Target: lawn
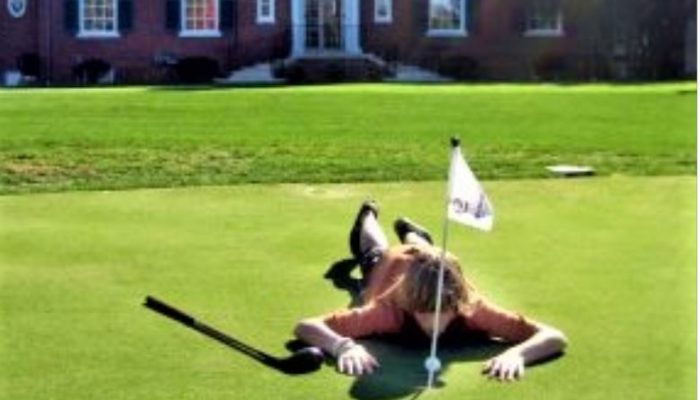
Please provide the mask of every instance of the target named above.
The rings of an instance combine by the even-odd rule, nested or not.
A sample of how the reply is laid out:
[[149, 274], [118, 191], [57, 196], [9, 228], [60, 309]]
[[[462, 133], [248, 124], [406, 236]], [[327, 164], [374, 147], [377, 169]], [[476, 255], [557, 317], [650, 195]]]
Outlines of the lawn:
[[88, 189], [110, 189], [251, 183], [394, 181], [439, 180], [444, 177], [448, 137], [456, 134], [462, 138], [466, 154], [483, 179], [546, 177], [544, 166], [555, 163], [579, 163], [594, 166], [601, 175], [694, 175], [696, 171], [696, 84], [692, 83], [629, 85], [351, 85], [256, 89], [222, 88], [141, 88], [0, 90], [0, 194]]
[[[394, 217], [407, 213], [436, 231], [441, 225], [443, 182], [410, 183], [246, 185], [219, 187], [0, 196], [0, 314], [0, 389], [7, 399], [343, 399], [410, 399], [423, 380], [420, 363], [425, 354], [371, 341], [367, 344], [381, 356], [382, 372], [370, 378], [354, 379], [338, 375], [328, 365], [315, 374], [288, 378], [139, 306], [145, 295], [151, 294], [167, 299], [242, 340], [280, 355], [297, 319], [347, 305], [349, 297], [321, 277], [331, 263], [347, 256], [346, 235], [358, 203], [369, 195], [378, 198], [383, 206], [382, 222], [388, 229]], [[695, 177], [610, 177], [576, 180], [484, 181], [496, 209], [496, 227], [490, 235], [453, 224], [449, 248], [463, 259], [466, 272], [494, 301], [560, 327], [569, 335], [571, 346], [563, 358], [529, 369], [524, 381], [507, 386], [486, 381], [478, 374], [480, 359], [493, 349], [462, 349], [443, 356], [450, 361], [440, 390], [421, 394], [420, 399], [695, 399], [695, 262], [696, 228]], [[65, 143], [78, 144], [92, 135], [76, 129], [78, 118], [67, 115]], [[125, 133], [93, 141], [96, 148], [129, 144]], [[6, 149], [33, 142], [26, 130], [4, 145]], [[210, 133], [211, 143], [227, 143], [226, 127]], [[39, 154], [49, 151], [49, 135], [32, 147]], [[647, 140], [631, 146], [652, 155], [650, 131]], [[232, 92], [214, 92], [214, 96], [235, 96]], [[675, 95], [667, 94], [661, 97], [672, 104]], [[673, 136], [676, 144], [693, 140]], [[35, 96], [19, 92], [1, 96]], [[540, 145], [555, 136], [542, 135]], [[184, 93], [169, 93], [171, 101]], [[382, 136], [388, 146], [392, 136]], [[195, 136], [193, 142], [209, 143]]]

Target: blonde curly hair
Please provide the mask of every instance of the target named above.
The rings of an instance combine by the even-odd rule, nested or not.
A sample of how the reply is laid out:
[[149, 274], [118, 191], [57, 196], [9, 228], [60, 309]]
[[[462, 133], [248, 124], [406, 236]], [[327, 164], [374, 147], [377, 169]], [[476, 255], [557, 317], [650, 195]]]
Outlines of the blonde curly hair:
[[[423, 313], [434, 312], [437, 298], [436, 294], [440, 268], [442, 260], [441, 254], [437, 251], [428, 251], [424, 249], [416, 249], [413, 253], [414, 257], [398, 287], [397, 298], [399, 306], [406, 311]], [[443, 283], [443, 291], [440, 312], [466, 310], [476, 299], [476, 290], [463, 276], [459, 262], [454, 256], [447, 254], [445, 258], [445, 265]]]

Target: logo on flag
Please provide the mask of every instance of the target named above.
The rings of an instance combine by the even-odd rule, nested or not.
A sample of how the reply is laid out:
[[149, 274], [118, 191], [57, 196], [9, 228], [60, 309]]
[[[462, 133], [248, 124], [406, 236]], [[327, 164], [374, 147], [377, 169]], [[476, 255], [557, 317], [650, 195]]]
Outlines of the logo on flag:
[[490, 231], [492, 227], [494, 214], [493, 209], [484, 191], [466, 162], [457, 141], [453, 145], [449, 174], [448, 185], [449, 196], [448, 211], [448, 218], [454, 221], [486, 231]]

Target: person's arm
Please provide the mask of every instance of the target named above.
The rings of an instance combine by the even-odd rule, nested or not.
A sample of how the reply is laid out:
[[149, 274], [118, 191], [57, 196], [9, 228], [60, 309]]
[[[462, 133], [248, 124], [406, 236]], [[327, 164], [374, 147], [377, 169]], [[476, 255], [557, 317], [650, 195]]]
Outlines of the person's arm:
[[567, 344], [567, 339], [563, 333], [557, 329], [540, 323], [533, 323], [535, 328], [534, 333], [526, 340], [508, 349], [497, 356], [489, 360], [484, 364], [483, 373], [490, 377], [503, 381], [511, 381], [515, 379], [520, 379], [524, 374], [525, 366], [547, 358], [563, 351]]
[[321, 318], [314, 318], [301, 321], [297, 326], [295, 330], [295, 335], [300, 339], [308, 343], [321, 348], [336, 357], [338, 371], [350, 375], [359, 375], [372, 373], [379, 365], [377, 361], [362, 345], [355, 343], [353, 339], [338, 334], [325, 324]]
[[398, 331], [402, 324], [402, 314], [389, 303], [379, 301], [370, 303], [362, 307], [335, 312], [323, 317], [313, 318], [302, 320], [295, 329], [295, 335], [306, 342], [319, 347], [336, 357], [339, 372], [351, 375], [360, 375], [373, 372], [379, 365], [377, 361], [363, 346], [356, 343], [352, 338], [359, 338], [382, 333], [390, 333]]
[[502, 308], [482, 298], [477, 304], [473, 313], [468, 321], [470, 327], [484, 332], [490, 336], [514, 345], [484, 364], [483, 373], [501, 381], [509, 381], [521, 378], [524, 374], [525, 366], [547, 358], [563, 351], [567, 344], [567, 338], [560, 330], [542, 323], [528, 319], [519, 314]]

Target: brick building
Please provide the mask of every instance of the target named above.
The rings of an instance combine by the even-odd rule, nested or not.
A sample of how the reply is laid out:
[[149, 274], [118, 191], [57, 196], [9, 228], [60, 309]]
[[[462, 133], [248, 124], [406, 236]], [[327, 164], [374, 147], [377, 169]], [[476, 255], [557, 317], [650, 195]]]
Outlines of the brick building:
[[172, 66], [192, 57], [209, 59], [222, 72], [235, 70], [255, 63], [287, 60], [286, 67], [295, 60], [330, 62], [360, 60], [381, 65], [413, 65], [463, 79], [509, 80], [562, 79], [627, 79], [677, 77], [694, 73], [695, 27], [695, 2], [690, 0], [668, 1], [656, 0], [258, 0], [0, 0], [4, 3], [0, 9], [0, 73], [22, 70], [25, 75], [37, 75], [38, 81], [54, 84], [73, 84], [81, 82], [80, 65], [97, 60], [110, 68], [119, 83], [160, 83], [172, 80]]

